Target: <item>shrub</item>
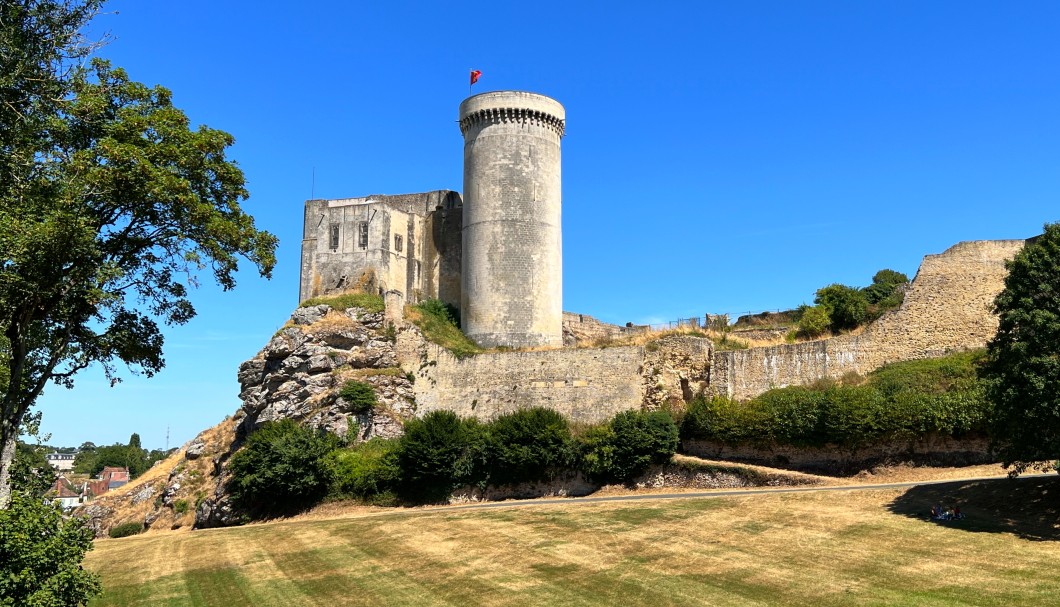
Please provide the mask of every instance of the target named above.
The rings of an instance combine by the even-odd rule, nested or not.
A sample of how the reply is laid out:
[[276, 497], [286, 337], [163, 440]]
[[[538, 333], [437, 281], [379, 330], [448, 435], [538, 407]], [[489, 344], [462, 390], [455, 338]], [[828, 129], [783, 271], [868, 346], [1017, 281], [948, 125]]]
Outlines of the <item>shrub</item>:
[[797, 337], [814, 338], [819, 337], [827, 332], [831, 326], [832, 322], [827, 309], [823, 306], [806, 306], [802, 311], [798, 322]]
[[371, 410], [377, 403], [376, 393], [373, 387], [367, 383], [355, 380], [349, 380], [340, 389], [339, 396], [345, 400], [349, 405], [349, 411], [356, 413], [365, 413]]
[[578, 439], [581, 454], [580, 469], [591, 479], [607, 482], [615, 479], [614, 472], [617, 468], [615, 460], [615, 435], [612, 427], [608, 424], [592, 427], [585, 431]]
[[606, 427], [588, 431], [582, 440], [582, 468], [590, 477], [605, 481], [627, 481], [645, 472], [650, 465], [668, 462], [676, 451], [678, 444], [678, 428], [669, 414], [662, 412], [627, 411], [617, 414]]
[[890, 309], [902, 304], [902, 294], [901, 287], [909, 282], [908, 276], [903, 273], [888, 269], [884, 269], [877, 272], [873, 277], [872, 284], [861, 290], [870, 304], [878, 305], [884, 309]]
[[112, 527], [108, 532], [108, 536], [112, 538], [121, 538], [136, 535], [144, 531], [144, 524], [137, 522], [126, 522]]
[[576, 450], [567, 420], [556, 411], [541, 407], [534, 407], [499, 416], [488, 425], [489, 442], [488, 455], [490, 464], [489, 481], [493, 484], [508, 484], [549, 479], [557, 469], [569, 467], [574, 463]]
[[0, 510], [0, 605], [23, 606], [84, 605], [101, 591], [99, 577], [80, 566], [85, 554], [92, 546], [93, 535], [81, 518], [65, 518], [55, 505], [19, 491], [13, 491], [8, 508]]
[[818, 290], [816, 294], [815, 303], [825, 307], [828, 311], [831, 322], [830, 328], [835, 332], [856, 328], [869, 318], [869, 303], [865, 295], [861, 290], [841, 284], [833, 284]]
[[187, 500], [180, 499], [182, 500], [176, 500], [173, 504], [173, 509], [175, 514], [182, 515], [187, 513], [189, 509], [189, 505]]
[[405, 498], [419, 502], [434, 502], [446, 500], [453, 489], [460, 485], [478, 482], [483, 479], [485, 443], [485, 428], [474, 419], [462, 420], [450, 411], [433, 411], [422, 418], [408, 421], [396, 451], [396, 457], [401, 476], [398, 486], [399, 493]]
[[400, 478], [400, 470], [397, 458], [397, 450], [400, 444], [398, 439], [386, 439], [377, 437], [351, 448], [339, 450], [332, 453], [330, 460], [333, 471], [333, 486], [332, 493], [339, 496], [370, 500], [394, 491]]
[[229, 466], [232, 475], [229, 490], [234, 504], [252, 516], [266, 516], [295, 513], [316, 504], [325, 494], [330, 484], [331, 469], [326, 458], [339, 441], [333, 435], [312, 431], [289, 419], [267, 422], [248, 437], [242, 449], [232, 456]]

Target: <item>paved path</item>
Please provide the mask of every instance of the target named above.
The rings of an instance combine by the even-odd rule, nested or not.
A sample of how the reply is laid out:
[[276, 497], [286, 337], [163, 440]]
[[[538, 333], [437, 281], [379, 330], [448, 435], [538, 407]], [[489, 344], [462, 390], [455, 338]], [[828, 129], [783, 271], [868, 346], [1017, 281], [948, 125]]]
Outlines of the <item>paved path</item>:
[[[897, 489], [939, 484], [1007, 480], [1007, 476], [987, 476], [982, 477], [875, 484], [831, 486], [770, 487], [749, 489], [670, 493], [637, 494], [601, 497], [579, 497], [517, 500], [425, 508], [423, 512], [431, 512], [443, 510], [455, 510], [541, 506], [546, 505], [571, 505], [606, 502], [627, 502], [649, 500], [668, 500], [679, 499], [736, 497], [766, 494], [814, 492], [834, 492]], [[1057, 477], [1056, 473], [1042, 473], [1038, 474], [1023, 474], [1016, 478], [1015, 482], [1027, 479], [1050, 477]]]

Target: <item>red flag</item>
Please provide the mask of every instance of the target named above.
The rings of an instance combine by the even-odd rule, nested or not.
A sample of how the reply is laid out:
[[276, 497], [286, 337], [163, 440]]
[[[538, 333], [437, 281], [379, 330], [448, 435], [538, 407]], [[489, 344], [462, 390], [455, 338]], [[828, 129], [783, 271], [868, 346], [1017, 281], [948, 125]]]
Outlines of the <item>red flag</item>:
[[478, 81], [481, 75], [481, 70], [472, 70], [470, 73], [470, 84], [473, 85]]

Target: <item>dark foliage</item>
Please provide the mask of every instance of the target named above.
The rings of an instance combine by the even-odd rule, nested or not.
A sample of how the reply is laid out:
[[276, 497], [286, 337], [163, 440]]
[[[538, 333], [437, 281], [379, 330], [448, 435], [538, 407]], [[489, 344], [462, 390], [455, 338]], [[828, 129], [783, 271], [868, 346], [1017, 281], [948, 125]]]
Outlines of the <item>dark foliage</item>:
[[1000, 321], [997, 333], [988, 346], [988, 359], [984, 371], [991, 400], [996, 404], [991, 424], [994, 445], [1006, 465], [1013, 465], [1019, 473], [1037, 461], [1060, 459], [1060, 223], [1045, 225], [1043, 234], [1032, 241], [1010, 261], [1004, 289], [996, 298], [995, 309]]
[[830, 329], [834, 332], [853, 329], [869, 319], [869, 303], [864, 293], [855, 288], [839, 284], [834, 284], [818, 290], [815, 299], [815, 303], [825, 308], [831, 321]]
[[248, 437], [243, 447], [231, 458], [229, 466], [232, 477], [228, 488], [234, 504], [251, 516], [258, 517], [293, 514], [312, 506], [323, 498], [331, 484], [331, 470], [327, 457], [338, 445], [338, 440], [334, 435], [316, 432], [304, 427], [289, 419], [267, 422]]
[[591, 478], [605, 482], [627, 481], [643, 473], [652, 465], [668, 462], [678, 447], [678, 428], [669, 414], [665, 412], [628, 411], [617, 414], [606, 427], [595, 429], [582, 436], [582, 469]]
[[714, 440], [729, 444], [780, 444], [816, 447], [831, 445], [858, 447], [886, 441], [919, 437], [929, 433], [953, 436], [985, 432], [991, 408], [982, 383], [975, 377], [976, 363], [982, 353], [962, 353], [943, 358], [892, 364], [872, 374], [864, 385], [833, 384], [816, 387], [793, 387], [771, 390], [744, 403], [723, 398], [699, 398], [691, 404], [682, 426], [682, 437]]
[[408, 421], [396, 455], [401, 474], [399, 493], [405, 498], [415, 502], [436, 502], [445, 500], [455, 487], [484, 480], [482, 474], [485, 459], [486, 433], [484, 427], [474, 419], [463, 420], [450, 411], [433, 411], [422, 418]]
[[112, 538], [118, 538], [127, 537], [139, 534], [144, 531], [144, 524], [137, 522], [126, 522], [112, 527], [108, 532], [108, 536]]
[[541, 407], [534, 407], [499, 416], [488, 425], [489, 441], [488, 455], [489, 467], [489, 483], [499, 485], [551, 479], [557, 471], [572, 467], [576, 460], [576, 449], [567, 420], [554, 410]]

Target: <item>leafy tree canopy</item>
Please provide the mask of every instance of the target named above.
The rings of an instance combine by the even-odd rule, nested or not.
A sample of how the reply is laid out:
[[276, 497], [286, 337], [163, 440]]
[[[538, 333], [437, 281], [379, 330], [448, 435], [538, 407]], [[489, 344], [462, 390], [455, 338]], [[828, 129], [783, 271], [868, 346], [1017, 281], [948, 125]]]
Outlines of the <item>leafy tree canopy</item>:
[[201, 274], [209, 275], [225, 290], [233, 288], [240, 258], [248, 259], [268, 278], [275, 263], [276, 237], [258, 229], [239, 205], [247, 196], [242, 170], [225, 156], [233, 136], [204, 126], [193, 128], [183, 112], [173, 106], [169, 90], [134, 82], [124, 71], [98, 59], [84, 64], [91, 49], [78, 34], [102, 4], [99, 0], [11, 0], [0, 4], [0, 333], [0, 509], [11, 495], [9, 478], [19, 423], [49, 381], [70, 387], [74, 374], [94, 363], [115, 383], [117, 363], [150, 376], [163, 367], [163, 338], [158, 323], [183, 324], [196, 315], [187, 291]]
[[1014, 466], [1017, 473], [1042, 460], [1056, 460], [1060, 455], [1060, 223], [1047, 224], [1042, 235], [1034, 239], [1007, 264], [1008, 270], [1004, 288], [995, 301], [995, 311], [999, 317], [999, 329], [988, 347], [988, 360], [983, 373], [989, 381], [988, 393], [995, 406], [992, 427], [994, 445], [1005, 464]]
[[828, 313], [831, 323], [831, 329], [836, 332], [855, 328], [867, 320], [869, 316], [868, 301], [861, 290], [841, 284], [833, 284], [820, 289], [816, 292], [815, 303], [823, 307]]

